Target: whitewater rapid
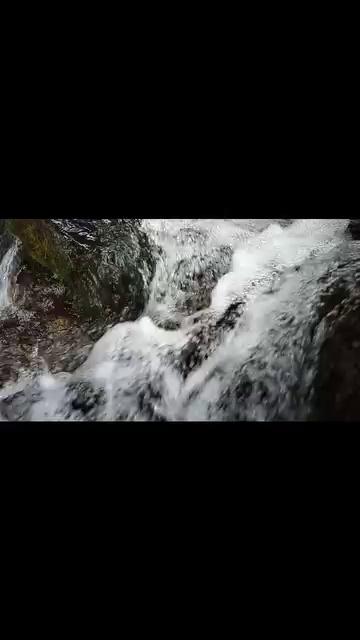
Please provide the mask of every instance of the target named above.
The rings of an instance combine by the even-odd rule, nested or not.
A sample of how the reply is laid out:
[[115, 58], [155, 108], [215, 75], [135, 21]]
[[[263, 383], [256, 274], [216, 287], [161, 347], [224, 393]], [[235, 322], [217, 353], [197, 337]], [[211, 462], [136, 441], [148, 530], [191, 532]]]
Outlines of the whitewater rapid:
[[[31, 405], [26, 417], [33, 420], [222, 420], [240, 420], [307, 419], [319, 342], [313, 337], [321, 332], [317, 324], [322, 292], [331, 281], [349, 242], [345, 233], [349, 221], [344, 219], [235, 220], [143, 219], [143, 227], [160, 251], [147, 306], [138, 321], [120, 323], [109, 330], [94, 346], [87, 360], [72, 374], [52, 374], [48, 371], [38, 372], [36, 394], [30, 391]], [[68, 385], [88, 384], [98, 399], [93, 413], [85, 416], [68, 401]], [[0, 308], [10, 304], [9, 282], [12, 272], [11, 264], [17, 249], [9, 248], [0, 265]], [[185, 355], [191, 344], [200, 343], [192, 360]], [[26, 377], [10, 388], [12, 392], [26, 387]], [[0, 391], [0, 400], [10, 393], [7, 387]], [[234, 312], [230, 323], [226, 315], [233, 306]], [[207, 306], [201, 309], [202, 294]]]

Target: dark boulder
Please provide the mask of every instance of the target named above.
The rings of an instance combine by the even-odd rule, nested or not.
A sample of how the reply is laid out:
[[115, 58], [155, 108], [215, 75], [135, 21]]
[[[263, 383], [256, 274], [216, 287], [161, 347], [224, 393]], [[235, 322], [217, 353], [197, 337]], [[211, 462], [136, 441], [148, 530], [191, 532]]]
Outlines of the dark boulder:
[[352, 294], [335, 306], [322, 322], [322, 330], [325, 336], [320, 350], [317, 374], [314, 381], [312, 419], [317, 420], [332, 421], [336, 420], [353, 421], [360, 420], [360, 290], [355, 288]]
[[351, 234], [352, 238], [355, 240], [359, 240], [360, 238], [360, 219], [352, 219], [349, 224], [348, 229]]
[[22, 241], [25, 260], [32, 268], [37, 264], [47, 269], [49, 273], [56, 275], [60, 282], [65, 285], [68, 298], [82, 317], [98, 317], [106, 308], [114, 311], [128, 319], [136, 319], [144, 309], [147, 299], [149, 286], [154, 273], [155, 261], [152, 249], [147, 237], [140, 227], [139, 221], [125, 220], [77, 220], [16, 219], [7, 221], [7, 229]]
[[23, 265], [14, 275], [11, 290], [12, 305], [0, 310], [0, 388], [8, 382], [15, 382], [23, 371], [38, 371], [43, 369], [45, 364], [51, 372], [72, 371], [85, 360], [92, 346], [94, 339], [89, 332], [93, 325], [101, 324], [103, 320], [84, 321], [76, 314], [67, 300], [65, 288], [58, 280], [39, 265], [31, 270]]

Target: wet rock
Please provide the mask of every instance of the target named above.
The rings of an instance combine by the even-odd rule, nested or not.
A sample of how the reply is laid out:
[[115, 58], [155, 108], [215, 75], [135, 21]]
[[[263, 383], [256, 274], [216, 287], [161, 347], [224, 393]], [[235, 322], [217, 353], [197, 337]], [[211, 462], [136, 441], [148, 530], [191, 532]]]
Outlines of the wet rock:
[[159, 379], [153, 379], [141, 384], [137, 390], [133, 392], [131, 408], [125, 404], [122, 397], [115, 399], [116, 408], [114, 418], [115, 421], [125, 421], [132, 420], [156, 422], [166, 422], [166, 417], [161, 409], [162, 397], [162, 382], [160, 375]]
[[165, 313], [161, 314], [159, 313], [157, 314], [153, 312], [151, 318], [156, 326], [163, 329], [170, 331], [174, 331], [178, 330], [181, 326], [181, 324], [183, 317], [182, 315], [165, 311]]
[[12, 305], [0, 310], [0, 388], [8, 382], [16, 382], [21, 372], [34, 370], [38, 372], [47, 367], [53, 374], [59, 371], [72, 372], [86, 359], [95, 339], [87, 332], [91, 326], [91, 322], [84, 322], [73, 310], [66, 299], [65, 288], [44, 269], [29, 270], [24, 266], [15, 278], [12, 291]]
[[68, 318], [47, 318], [38, 313], [27, 313], [13, 310], [10, 317], [5, 318], [0, 316], [0, 389], [9, 382], [16, 382], [21, 374], [25, 372], [40, 372], [47, 368], [54, 374], [61, 371], [72, 372], [85, 361], [93, 345], [93, 341], [77, 322], [72, 323]]
[[348, 227], [348, 231], [352, 234], [351, 235], [354, 240], [359, 240], [360, 238], [360, 219], [351, 219]]
[[63, 390], [60, 385], [55, 393], [59, 393], [60, 402], [51, 397], [52, 392], [41, 386], [39, 378], [28, 384], [24, 389], [6, 397], [0, 402], [0, 412], [4, 420], [17, 422], [30, 420], [36, 418], [40, 420], [51, 419], [84, 421], [97, 421], [100, 417], [106, 401], [106, 396], [104, 390], [96, 388], [88, 381], [76, 380], [64, 381]]
[[168, 264], [159, 253], [158, 268], [156, 279], [156, 287], [152, 294], [152, 298], [146, 312], [158, 327], [170, 330], [178, 329], [185, 317], [189, 317], [196, 313], [209, 308], [211, 304], [212, 293], [219, 279], [228, 272], [231, 266], [233, 251], [230, 246], [224, 246], [207, 249], [198, 246], [198, 234], [202, 239], [204, 234], [192, 229], [186, 231], [196, 237], [197, 245], [189, 250], [189, 246], [186, 242], [187, 256], [179, 259], [174, 263]]
[[3, 417], [4, 418], [9, 421], [25, 421], [31, 419], [31, 409], [33, 405], [41, 399], [41, 392], [38, 383], [28, 385], [24, 390], [19, 391], [14, 394], [11, 394], [0, 402], [0, 412]]
[[187, 314], [191, 314], [210, 306], [211, 300], [211, 294], [219, 279], [229, 271], [232, 258], [232, 248], [224, 246], [213, 250], [211, 254], [194, 255], [190, 258], [182, 259], [177, 265], [172, 277], [172, 283], [178, 288], [181, 293], [176, 305], [177, 310]]
[[176, 239], [179, 244], [186, 245], [193, 243], [197, 246], [205, 246], [206, 240], [209, 234], [205, 230], [201, 230], [191, 227], [184, 227], [179, 230]]
[[67, 297], [82, 317], [94, 318], [102, 314], [105, 308], [124, 315], [125, 319], [136, 319], [143, 310], [147, 300], [149, 286], [154, 273], [155, 263], [152, 248], [138, 221], [122, 220], [67, 220], [17, 219], [7, 221], [7, 229], [22, 241], [24, 254], [28, 264], [32, 269], [36, 263], [47, 269], [49, 273], [54, 274], [66, 288]]
[[189, 325], [192, 318], [188, 319], [189, 328], [188, 333], [189, 338], [186, 344], [177, 355], [175, 368], [180, 371], [184, 379], [196, 368], [200, 366], [218, 347], [227, 333], [233, 329], [241, 317], [245, 306], [241, 300], [230, 305], [221, 317], [217, 318], [207, 311], [193, 316], [193, 327]]
[[99, 417], [99, 415], [105, 404], [106, 400], [106, 395], [103, 389], [96, 388], [88, 381], [83, 380], [79, 381], [73, 381], [68, 384], [65, 399], [65, 401], [68, 406], [69, 415], [73, 417], [73, 419], [79, 416], [89, 421], [96, 421]]
[[314, 384], [312, 419], [316, 420], [335, 421], [333, 420], [355, 421], [360, 420], [360, 292], [357, 288], [346, 300], [342, 300], [332, 311], [325, 316], [322, 322], [322, 330], [325, 337], [322, 344], [319, 357], [318, 369]]

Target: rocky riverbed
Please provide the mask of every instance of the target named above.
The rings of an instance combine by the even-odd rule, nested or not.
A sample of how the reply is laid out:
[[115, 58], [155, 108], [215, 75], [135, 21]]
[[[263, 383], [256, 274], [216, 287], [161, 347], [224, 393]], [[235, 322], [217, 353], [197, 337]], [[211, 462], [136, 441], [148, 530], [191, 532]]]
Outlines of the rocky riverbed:
[[262, 219], [97, 220], [76, 218], [64, 220], [7, 220], [0, 225], [0, 416], [2, 420], [186, 420], [270, 421], [275, 420], [358, 420], [358, 356], [360, 352], [360, 238], [357, 221], [339, 220]]

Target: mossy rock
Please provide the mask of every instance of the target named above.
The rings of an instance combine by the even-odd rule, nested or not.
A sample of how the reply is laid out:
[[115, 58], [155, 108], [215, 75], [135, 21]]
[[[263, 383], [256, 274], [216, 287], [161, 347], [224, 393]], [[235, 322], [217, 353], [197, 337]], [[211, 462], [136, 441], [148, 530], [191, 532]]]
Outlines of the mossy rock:
[[7, 221], [7, 228], [22, 241], [26, 257], [43, 266], [56, 275], [62, 280], [66, 282], [70, 279], [72, 271], [72, 263], [69, 250], [60, 235], [49, 221], [40, 219], [11, 219]]
[[125, 315], [126, 319], [135, 319], [142, 311], [147, 301], [148, 289], [155, 270], [155, 258], [147, 237], [141, 229], [139, 221], [124, 220], [86, 220], [72, 219], [64, 220], [18, 219], [7, 220], [6, 229], [22, 240], [24, 257], [28, 265], [34, 269], [39, 265], [58, 277], [66, 287], [68, 296], [75, 308], [82, 317], [97, 317], [106, 309]]

